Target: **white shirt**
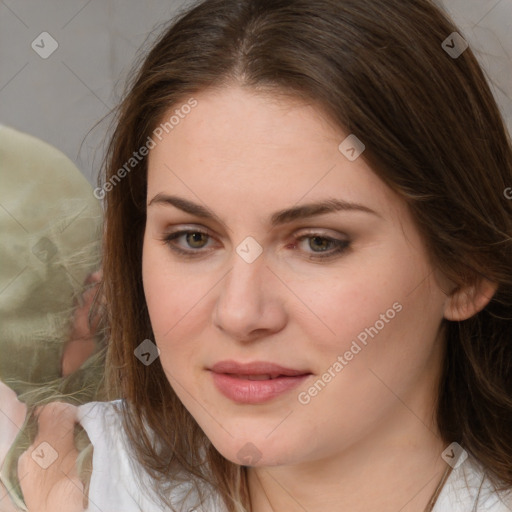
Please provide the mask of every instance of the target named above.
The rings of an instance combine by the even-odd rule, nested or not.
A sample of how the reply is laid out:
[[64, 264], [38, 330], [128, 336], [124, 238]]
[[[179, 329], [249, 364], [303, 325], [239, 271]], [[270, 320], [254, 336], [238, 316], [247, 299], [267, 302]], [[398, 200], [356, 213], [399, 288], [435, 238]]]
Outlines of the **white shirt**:
[[[92, 402], [79, 407], [78, 417], [94, 446], [93, 461], [93, 470], [89, 491], [90, 503], [87, 512], [162, 512], [162, 507], [151, 490], [151, 482], [142, 476], [144, 472], [136, 470], [136, 462], [129, 455], [121, 424], [121, 420], [114, 407], [121, 404], [120, 400], [112, 402]], [[446, 481], [436, 502], [433, 512], [512, 512], [512, 491], [499, 495], [495, 492], [482, 467], [470, 454], [463, 463], [454, 468]], [[214, 498], [203, 508], [191, 508], [195, 505], [193, 497], [187, 502], [182, 512], [225, 512], [225, 508], [218, 498]], [[188, 490], [186, 486], [182, 486], [183, 493]]]
[[[93, 469], [88, 491], [89, 504], [85, 512], [161, 512], [165, 510], [152, 489], [151, 479], [138, 463], [130, 450], [121, 422], [121, 418], [116, 408], [122, 404], [121, 399], [111, 402], [92, 402], [78, 407], [77, 418], [86, 431], [94, 448], [92, 461]], [[182, 508], [176, 509], [182, 512], [227, 512], [225, 507], [218, 496], [214, 496], [202, 507], [196, 507], [197, 494], [193, 493], [188, 499], [184, 500]], [[180, 500], [191, 490], [191, 484], [180, 484], [172, 497], [176, 502], [176, 507], [180, 504]]]

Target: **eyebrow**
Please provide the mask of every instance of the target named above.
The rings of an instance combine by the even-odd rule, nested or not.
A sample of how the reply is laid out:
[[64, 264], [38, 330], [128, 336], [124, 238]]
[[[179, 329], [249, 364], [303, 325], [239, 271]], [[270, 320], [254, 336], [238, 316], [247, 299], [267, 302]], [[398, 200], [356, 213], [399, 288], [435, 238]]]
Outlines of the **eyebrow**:
[[[363, 212], [375, 215], [382, 218], [377, 212], [363, 205], [334, 198], [329, 198], [323, 201], [296, 206], [278, 211], [273, 214], [270, 219], [270, 223], [272, 227], [292, 222], [296, 220], [304, 219], [320, 215], [342, 211], [350, 211]], [[171, 205], [185, 212], [198, 217], [206, 219], [211, 219], [223, 224], [222, 220], [212, 211], [207, 207], [176, 196], [159, 193], [148, 203], [148, 207], [155, 204], [164, 205]]]

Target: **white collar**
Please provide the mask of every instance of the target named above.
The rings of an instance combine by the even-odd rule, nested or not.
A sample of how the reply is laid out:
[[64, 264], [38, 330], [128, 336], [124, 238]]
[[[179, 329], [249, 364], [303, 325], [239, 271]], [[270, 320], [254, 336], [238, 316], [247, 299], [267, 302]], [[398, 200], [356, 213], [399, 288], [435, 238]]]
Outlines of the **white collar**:
[[488, 477], [483, 467], [475, 458], [468, 454], [467, 459], [452, 470], [438, 497], [432, 512], [512, 512], [512, 490], [502, 493], [497, 492]]

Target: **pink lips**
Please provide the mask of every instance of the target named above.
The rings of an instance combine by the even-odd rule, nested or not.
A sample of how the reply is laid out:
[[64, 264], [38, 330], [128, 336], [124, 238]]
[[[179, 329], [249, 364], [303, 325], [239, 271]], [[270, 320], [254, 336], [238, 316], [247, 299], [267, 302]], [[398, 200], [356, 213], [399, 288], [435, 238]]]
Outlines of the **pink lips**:
[[267, 362], [256, 362], [243, 364], [232, 361], [222, 361], [212, 366], [211, 370], [214, 383], [219, 391], [228, 398], [238, 403], [255, 404], [266, 402], [283, 393], [296, 387], [312, 373], [307, 371], [291, 369]]

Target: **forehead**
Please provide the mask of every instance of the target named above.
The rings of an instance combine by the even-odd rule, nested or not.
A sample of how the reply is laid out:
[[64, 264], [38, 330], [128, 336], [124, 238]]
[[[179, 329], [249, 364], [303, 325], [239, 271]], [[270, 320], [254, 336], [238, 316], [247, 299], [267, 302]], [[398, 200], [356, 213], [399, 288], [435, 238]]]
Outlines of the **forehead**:
[[241, 203], [262, 200], [266, 203], [279, 201], [281, 206], [305, 200], [325, 199], [325, 194], [338, 195], [348, 201], [370, 200], [375, 207], [386, 208], [386, 202], [397, 201], [393, 194], [375, 174], [362, 158], [351, 161], [339, 151], [339, 145], [349, 135], [331, 123], [318, 108], [295, 99], [278, 95], [260, 94], [246, 88], [230, 87], [225, 89], [209, 90], [193, 95], [197, 105], [190, 109], [175, 104], [164, 117], [164, 121], [176, 113], [172, 129], [168, 126], [149, 154], [148, 179], [148, 196], [164, 191], [172, 194], [176, 190], [203, 198], [237, 201]]

